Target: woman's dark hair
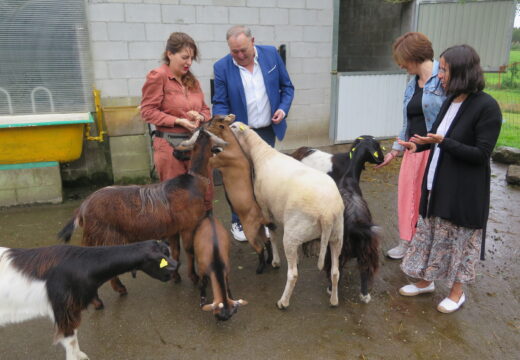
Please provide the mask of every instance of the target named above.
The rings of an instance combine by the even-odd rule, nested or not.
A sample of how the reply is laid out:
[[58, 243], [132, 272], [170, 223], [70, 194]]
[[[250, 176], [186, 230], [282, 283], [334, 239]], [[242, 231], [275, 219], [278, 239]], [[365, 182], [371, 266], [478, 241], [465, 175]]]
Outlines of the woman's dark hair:
[[448, 94], [456, 95], [473, 93], [484, 89], [485, 83], [482, 69], [480, 63], [480, 59], [478, 53], [470, 46], [465, 44], [453, 46], [445, 50], [440, 56], [445, 62], [448, 68], [449, 74], [446, 90]]
[[[169, 66], [170, 61], [167, 55], [168, 50], [173, 54], [177, 53], [185, 48], [190, 48], [193, 52], [193, 59], [198, 61], [198, 50], [194, 40], [190, 36], [185, 33], [181, 32], [173, 32], [169, 37], [166, 44], [166, 48], [163, 54], [163, 61]], [[197, 89], [199, 86], [198, 82], [195, 76], [189, 70], [182, 78], [182, 82], [184, 86], [191, 90], [193, 89]]]
[[428, 60], [433, 60], [434, 52], [430, 41], [427, 36], [419, 32], [408, 32], [395, 40], [392, 47], [394, 60], [398, 65], [402, 65], [405, 63], [422, 63]]

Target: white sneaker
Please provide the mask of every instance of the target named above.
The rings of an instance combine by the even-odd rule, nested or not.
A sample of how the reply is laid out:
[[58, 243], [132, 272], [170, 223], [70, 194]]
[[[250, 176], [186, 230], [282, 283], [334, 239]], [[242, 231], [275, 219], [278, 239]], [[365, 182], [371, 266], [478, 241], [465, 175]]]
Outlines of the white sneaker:
[[238, 222], [233, 222], [231, 226], [231, 233], [236, 241], [245, 242], [247, 241], [247, 239], [243, 231], [242, 224]]
[[409, 242], [408, 241], [400, 240], [400, 241], [399, 245], [387, 251], [387, 256], [393, 259], [401, 259], [404, 257], [409, 246]]

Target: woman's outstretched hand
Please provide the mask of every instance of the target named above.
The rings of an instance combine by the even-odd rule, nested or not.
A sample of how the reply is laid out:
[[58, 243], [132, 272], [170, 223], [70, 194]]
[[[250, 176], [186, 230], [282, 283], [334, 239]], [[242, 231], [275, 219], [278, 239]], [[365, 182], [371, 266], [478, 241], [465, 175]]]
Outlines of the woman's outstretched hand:
[[405, 141], [398, 139], [398, 144], [405, 147], [406, 148], [411, 152], [409, 153], [414, 153], [417, 149], [417, 144], [411, 141]]
[[441, 143], [444, 139], [443, 135], [429, 133], [425, 136], [420, 136], [416, 134], [411, 138], [411, 142], [418, 144], [431, 144], [435, 143], [436, 144]]

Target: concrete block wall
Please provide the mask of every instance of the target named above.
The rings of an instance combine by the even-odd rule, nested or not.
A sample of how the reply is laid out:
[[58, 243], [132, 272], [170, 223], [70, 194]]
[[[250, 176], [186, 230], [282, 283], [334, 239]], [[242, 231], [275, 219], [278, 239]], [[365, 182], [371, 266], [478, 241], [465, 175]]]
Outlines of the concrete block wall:
[[293, 105], [288, 118], [289, 129], [285, 140], [277, 146], [282, 149], [290, 149], [304, 145], [322, 145], [331, 144], [328, 135], [330, 112], [330, 99], [333, 16], [332, 10], [333, 0], [88, 0], [89, 27], [96, 88], [100, 89], [104, 102], [108, 99], [118, 99], [138, 106], [146, 73], [153, 68], [159, 66], [166, 41], [171, 32], [182, 31], [193, 37], [197, 43], [201, 54], [199, 63], [194, 63], [192, 70], [200, 81], [206, 96], [206, 102], [210, 104], [210, 80], [213, 76], [213, 63], [228, 53], [225, 33], [231, 25], [244, 24], [250, 26], [257, 44], [279, 45], [287, 44], [287, 67], [296, 90]]
[[115, 184], [136, 183], [146, 183], [150, 182], [150, 162], [149, 145], [150, 139], [148, 135], [134, 135], [132, 136], [121, 136], [109, 137], [112, 168], [114, 180]]
[[59, 164], [56, 162], [47, 162], [43, 163], [20, 164], [8, 165], [0, 165], [0, 206], [10, 206], [37, 203], [61, 203], [62, 199], [62, 190]]

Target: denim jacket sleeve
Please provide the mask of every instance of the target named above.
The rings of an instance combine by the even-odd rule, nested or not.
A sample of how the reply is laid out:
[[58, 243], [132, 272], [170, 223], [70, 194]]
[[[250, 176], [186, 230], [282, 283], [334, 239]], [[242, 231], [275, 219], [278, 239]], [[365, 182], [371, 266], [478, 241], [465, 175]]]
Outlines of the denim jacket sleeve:
[[[432, 71], [432, 75], [425, 84], [423, 89], [422, 106], [426, 124], [427, 131], [430, 131], [433, 124], [446, 97], [444, 90], [441, 85], [439, 78], [437, 77], [439, 65], [438, 61], [434, 61]], [[403, 103], [403, 125], [398, 137], [401, 140], [407, 141], [412, 134], [407, 133], [408, 127], [407, 110], [407, 106], [415, 90], [415, 76], [409, 82], [406, 88]], [[395, 141], [391, 149], [402, 151], [405, 149]]]

